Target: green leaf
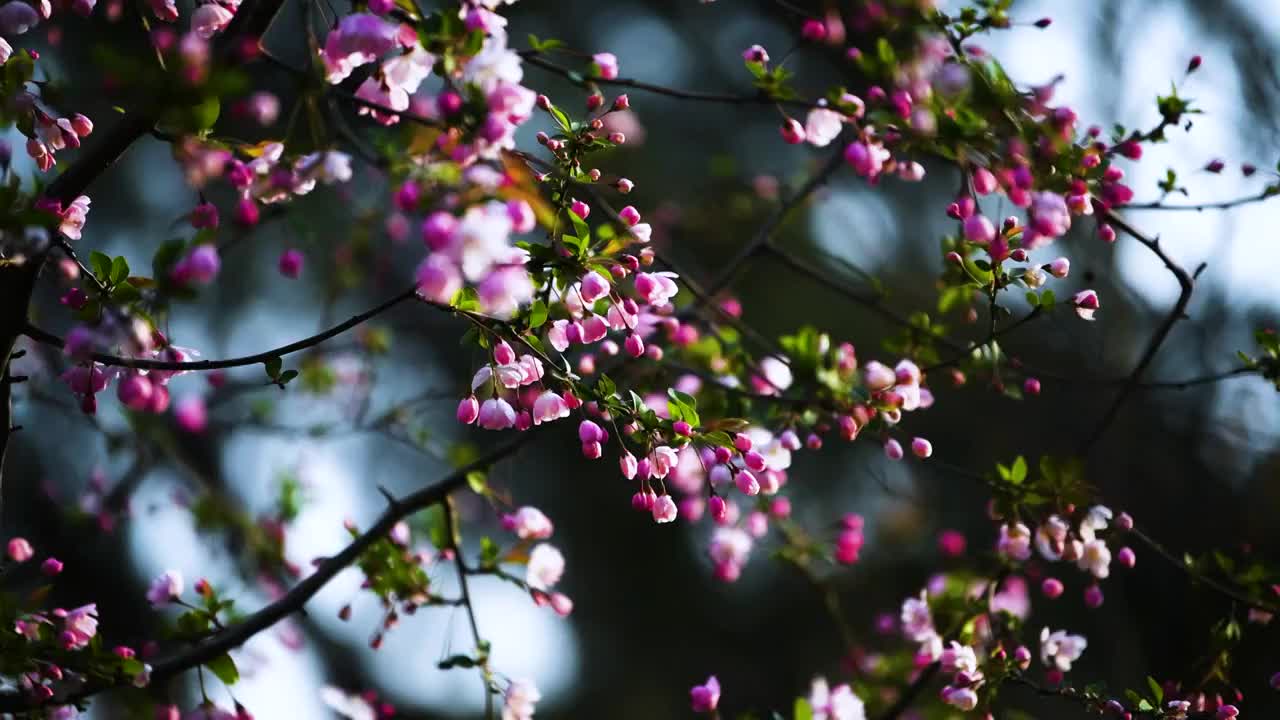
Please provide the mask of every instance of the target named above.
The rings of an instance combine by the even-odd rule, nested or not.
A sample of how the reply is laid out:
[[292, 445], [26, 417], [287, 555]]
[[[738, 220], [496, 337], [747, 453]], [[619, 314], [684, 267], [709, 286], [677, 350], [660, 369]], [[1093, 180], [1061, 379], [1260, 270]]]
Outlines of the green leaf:
[[276, 380], [280, 375], [283, 363], [282, 358], [278, 356], [275, 356], [270, 358], [263, 363], [265, 367], [266, 373], [271, 380]]
[[471, 657], [464, 655], [455, 655], [438, 662], [438, 668], [442, 670], [447, 670], [455, 668], [471, 668], [475, 667], [475, 661]]
[[488, 494], [489, 490], [485, 473], [477, 470], [467, 473], [466, 478], [468, 484], [471, 490], [482, 497]]
[[1052, 309], [1055, 305], [1056, 299], [1054, 292], [1050, 289], [1046, 289], [1041, 293], [1040, 300], [1040, 305], [1043, 309], [1048, 310]]
[[108, 281], [111, 275], [112, 259], [104, 253], [95, 250], [90, 253], [90, 265], [95, 275], [100, 280], [104, 282]]
[[564, 112], [554, 105], [550, 105], [548, 111], [565, 134], [572, 134], [572, 126], [570, 121]]
[[529, 329], [535, 329], [545, 324], [548, 317], [548, 309], [544, 301], [539, 298], [531, 307], [529, 313]]
[[813, 716], [813, 709], [805, 698], [797, 698], [793, 707], [793, 720], [812, 720]]
[[298, 377], [299, 373], [297, 370], [291, 369], [283, 372], [275, 379], [277, 383], [282, 386], [289, 383], [292, 380]]
[[1163, 704], [1164, 692], [1162, 687], [1152, 676], [1147, 676], [1147, 682], [1153, 694], [1153, 696], [1157, 704]]
[[1022, 456], [1018, 456], [1014, 462], [1010, 472], [1010, 482], [1014, 484], [1020, 484], [1026, 479], [1028, 468], [1026, 461]]
[[112, 284], [119, 284], [128, 279], [130, 270], [127, 260], [122, 256], [118, 256], [112, 260], [110, 268], [109, 279]]
[[1039, 296], [1034, 291], [1030, 291], [1026, 293], [1026, 299], [1029, 305], [1033, 308], [1038, 306], [1040, 302]]
[[204, 664], [208, 669], [226, 685], [233, 685], [238, 681], [239, 677], [238, 669], [229, 654], [223, 654]]

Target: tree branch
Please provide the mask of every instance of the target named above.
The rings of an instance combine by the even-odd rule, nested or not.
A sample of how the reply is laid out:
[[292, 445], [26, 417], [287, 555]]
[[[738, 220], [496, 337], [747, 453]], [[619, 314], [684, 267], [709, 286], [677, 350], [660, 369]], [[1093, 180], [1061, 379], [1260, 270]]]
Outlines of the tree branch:
[[767, 94], [740, 95], [712, 93], [671, 88], [629, 78], [604, 79], [597, 77], [587, 77], [577, 72], [546, 59], [539, 50], [525, 50], [518, 53], [525, 62], [558, 75], [584, 88], [590, 83], [629, 88], [683, 100], [734, 105], [788, 106], [803, 109], [818, 107], [816, 103], [804, 100], [794, 99], [787, 100], [770, 98]]
[[1161, 261], [1178, 282], [1180, 289], [1179, 295], [1173, 307], [1154, 332], [1137, 364], [1130, 373], [1110, 406], [1082, 446], [1082, 450], [1085, 454], [1097, 443], [1114, 420], [1125, 402], [1138, 386], [1142, 374], [1152, 362], [1178, 320], [1184, 317], [1194, 289], [1194, 280], [1205, 267], [1203, 263], [1192, 273], [1188, 272], [1161, 249], [1158, 238], [1148, 237], [1111, 211], [1099, 208], [1100, 219], [1118, 228], [1152, 251]]
[[[465, 486], [468, 473], [486, 469], [522, 448], [535, 433], [526, 432], [474, 461], [458, 468], [437, 482], [403, 497], [389, 506], [372, 526], [357, 537], [339, 553], [325, 560], [308, 576], [275, 601], [254, 612], [238, 623], [194, 646], [162, 659], [152, 665], [151, 684], [160, 684], [186, 671], [208, 662], [231, 650], [239, 647], [256, 635], [298, 611], [336, 575], [355, 562], [366, 549], [388, 534], [397, 522], [414, 513], [445, 500], [450, 493]], [[0, 712], [15, 712], [31, 709], [26, 696], [16, 693], [0, 694]], [[109, 682], [98, 682], [81, 690], [73, 697], [56, 701], [62, 703], [82, 699], [117, 686]]]
[[[91, 356], [93, 361], [110, 366], [153, 370], [198, 371], [247, 366], [263, 362], [315, 346], [352, 328], [388, 310], [406, 300], [418, 297], [416, 285], [379, 304], [315, 335], [267, 351], [245, 356], [213, 360], [186, 361], [182, 362], [124, 357], [94, 352]], [[63, 339], [27, 323], [23, 333], [40, 343], [59, 348], [66, 346]]]

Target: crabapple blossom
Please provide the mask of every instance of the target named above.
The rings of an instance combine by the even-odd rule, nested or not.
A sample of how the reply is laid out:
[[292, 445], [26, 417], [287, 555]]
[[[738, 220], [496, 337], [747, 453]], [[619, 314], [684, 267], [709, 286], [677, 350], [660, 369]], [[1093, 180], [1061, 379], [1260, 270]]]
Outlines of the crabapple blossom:
[[546, 543], [539, 543], [530, 551], [525, 581], [532, 589], [547, 591], [559, 582], [565, 569], [565, 561], [561, 552], [555, 547]]
[[698, 713], [709, 713], [716, 710], [719, 702], [721, 690], [719, 682], [715, 676], [710, 676], [704, 684], [694, 686], [690, 690], [690, 702], [692, 711]]
[[152, 582], [146, 595], [148, 601], [155, 607], [165, 607], [173, 600], [180, 596], [183, 590], [183, 576], [175, 570], [168, 570], [155, 578]]
[[503, 698], [502, 720], [529, 720], [533, 717], [536, 703], [542, 699], [541, 694], [532, 681], [523, 679], [517, 679], [510, 681]]
[[1055, 668], [1062, 672], [1069, 672], [1073, 662], [1079, 659], [1087, 646], [1087, 640], [1082, 636], [1069, 634], [1064, 630], [1055, 631], [1051, 632], [1047, 626], [1042, 631], [1040, 637], [1040, 655], [1041, 661], [1046, 667]]

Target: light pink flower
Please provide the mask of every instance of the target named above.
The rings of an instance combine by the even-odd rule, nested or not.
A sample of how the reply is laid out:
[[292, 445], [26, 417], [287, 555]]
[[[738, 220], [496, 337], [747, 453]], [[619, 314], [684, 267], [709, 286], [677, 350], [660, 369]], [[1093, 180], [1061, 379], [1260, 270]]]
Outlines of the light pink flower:
[[526, 582], [528, 586], [536, 590], [548, 591], [560, 581], [565, 568], [565, 561], [561, 552], [555, 547], [547, 543], [539, 543], [530, 553], [526, 573]]
[[90, 209], [91, 200], [88, 196], [80, 195], [61, 213], [61, 220], [59, 226], [59, 231], [68, 238], [74, 240], [79, 240], [87, 219], [87, 215]]
[[183, 590], [184, 584], [182, 574], [175, 570], [167, 570], [153, 580], [146, 594], [147, 599], [153, 607], [165, 607], [174, 599], [180, 596]]
[[193, 31], [202, 38], [209, 39], [226, 28], [234, 16], [234, 11], [225, 7], [217, 2], [209, 2], [196, 8], [192, 15], [191, 22]]

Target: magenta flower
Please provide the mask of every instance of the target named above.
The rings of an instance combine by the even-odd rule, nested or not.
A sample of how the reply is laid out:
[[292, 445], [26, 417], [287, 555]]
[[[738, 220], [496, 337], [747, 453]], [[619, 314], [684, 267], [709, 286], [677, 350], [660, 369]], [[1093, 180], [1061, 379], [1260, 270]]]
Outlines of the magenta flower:
[[705, 683], [690, 688], [690, 700], [692, 712], [709, 713], [716, 710], [719, 702], [721, 691], [720, 684], [715, 676], [710, 676]]
[[146, 594], [147, 599], [153, 607], [159, 608], [167, 606], [170, 602], [179, 597], [183, 590], [184, 584], [182, 574], [175, 570], [167, 570], [153, 580]]

